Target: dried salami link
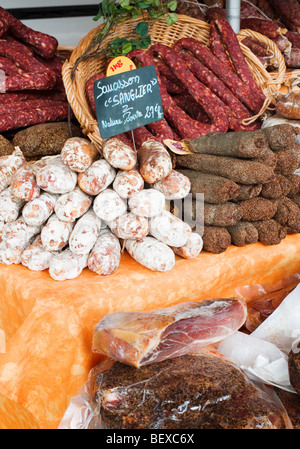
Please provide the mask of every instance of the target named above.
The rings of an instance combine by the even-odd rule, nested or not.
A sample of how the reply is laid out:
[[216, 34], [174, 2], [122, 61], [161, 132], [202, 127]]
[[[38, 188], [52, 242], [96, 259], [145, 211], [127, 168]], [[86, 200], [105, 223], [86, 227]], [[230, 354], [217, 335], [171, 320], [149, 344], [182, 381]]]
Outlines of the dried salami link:
[[180, 38], [174, 46], [175, 49], [179, 49], [183, 48], [189, 51], [226, 84], [229, 88], [239, 99], [243, 104], [253, 111], [257, 109], [253, 103], [253, 94], [248, 86], [234, 73], [228, 71], [226, 66], [201, 42], [193, 38]]
[[154, 140], [154, 135], [144, 126], [143, 126], [133, 130], [133, 134], [136, 144], [138, 147], [142, 146], [142, 144], [148, 140]]
[[229, 23], [226, 20], [218, 19], [215, 22], [216, 26], [220, 32], [223, 39], [224, 44], [230, 56], [232, 62], [237, 73], [243, 82], [251, 89], [252, 93], [252, 99], [254, 107], [254, 112], [258, 113], [260, 110], [265, 100], [265, 96], [255, 81], [251, 71], [250, 70], [243, 54], [238, 40], [234, 32]]
[[300, 48], [300, 33], [289, 31], [285, 35], [289, 41], [290, 43], [291, 41], [292, 46], [296, 48]]
[[104, 73], [97, 73], [89, 78], [85, 86], [85, 89], [88, 100], [91, 108], [94, 115], [96, 115], [95, 103], [94, 94], [94, 82], [100, 79], [106, 78]]
[[182, 87], [184, 86], [177, 86], [179, 85], [175, 83], [166, 78], [165, 76], [161, 75], [160, 76], [161, 80], [165, 86], [166, 89], [168, 93], [172, 94], [176, 94], [185, 95], [186, 90]]
[[293, 31], [298, 31], [292, 29], [300, 26], [300, 3], [296, 0], [286, 0], [283, 2], [279, 0], [271, 0], [270, 2], [272, 6], [278, 14], [283, 23], [290, 29]]
[[7, 76], [0, 84], [0, 91], [5, 92], [15, 91], [20, 90], [26, 89], [31, 90], [37, 90], [52, 89], [55, 84], [49, 77], [47, 73], [25, 73], [21, 75], [15, 75]]
[[173, 83], [177, 85], [181, 92], [185, 91], [181, 83], [178, 79], [173, 73], [165, 62], [160, 59], [156, 58], [155, 60], [154, 58], [155, 64], [155, 66], [161, 76], [162, 76]]
[[4, 114], [0, 115], [0, 132], [9, 131], [7, 130], [15, 129], [32, 125], [42, 123], [67, 120], [68, 116], [68, 103], [64, 104], [60, 104], [55, 106], [49, 106], [42, 109], [18, 111], [17, 115], [13, 114]]
[[240, 22], [241, 29], [250, 29], [266, 36], [271, 39], [274, 38], [280, 34], [280, 26], [278, 22], [272, 22], [268, 20], [255, 18], [242, 18]]
[[208, 116], [203, 109], [187, 91], [185, 95], [175, 95], [172, 97], [176, 104], [192, 118], [195, 120], [206, 123], [210, 123], [210, 120]]
[[15, 114], [21, 111], [38, 109], [46, 107], [54, 107], [68, 104], [64, 101], [60, 101], [48, 99], [30, 99], [26, 101], [17, 101], [13, 103], [9, 104], [0, 104], [0, 115], [5, 114]]
[[179, 52], [176, 52], [164, 44], [154, 44], [149, 49], [150, 54], [157, 54], [161, 57], [190, 93], [205, 111], [212, 121], [211, 125], [204, 124], [207, 130], [207, 133], [212, 132], [226, 132], [228, 128], [228, 119], [223, 109], [224, 103], [215, 95], [201, 82], [197, 79], [185, 64]]
[[7, 76], [11, 75], [22, 74], [24, 73], [23, 69], [22, 69], [19, 67], [12, 61], [5, 57], [0, 57], [0, 70], [3, 70]]
[[31, 100], [36, 99], [40, 99], [56, 101], [65, 101], [66, 97], [65, 93], [58, 92], [54, 91], [29, 91], [23, 90], [25, 91], [9, 92], [0, 94], [0, 104], [4, 104], [13, 103], [20, 101]]
[[[158, 80], [163, 107], [164, 115], [167, 120], [178, 134], [181, 138], [195, 138], [201, 135], [207, 134], [209, 131], [209, 125], [201, 123], [193, 119], [179, 107], [177, 105], [167, 91], [165, 86], [158, 75]], [[129, 58], [137, 60], [142, 66], [155, 65], [155, 63], [152, 57], [149, 53], [142, 50], [134, 50], [127, 54]]]
[[150, 131], [154, 133], [154, 139], [160, 141], [162, 144], [165, 139], [174, 139], [174, 133], [172, 129], [169, 125], [167, 121], [164, 118], [160, 120], [149, 124], [147, 126]]
[[5, 57], [9, 58], [19, 65], [24, 71], [31, 73], [44, 73], [50, 79], [52, 78], [55, 83], [56, 80], [56, 75], [54, 71], [50, 69], [44, 64], [37, 60], [31, 53], [26, 46], [20, 43], [15, 44], [15, 42], [7, 39], [0, 39], [0, 54]]
[[209, 47], [215, 56], [219, 58], [220, 61], [226, 65], [229, 71], [233, 71], [233, 67], [224, 47], [222, 40], [219, 35], [218, 32], [216, 25], [214, 21], [212, 21], [210, 25], [209, 43]]
[[[191, 55], [185, 52], [180, 52], [187, 66], [197, 78], [207, 86], [216, 95], [224, 102], [223, 108], [229, 120], [229, 128], [236, 131], [250, 130], [248, 125], [247, 127], [240, 122], [245, 118], [250, 118], [250, 113], [246, 108], [223, 82], [201, 63], [201, 62]], [[250, 125], [251, 130], [258, 129], [257, 123]]]
[[6, 33], [9, 27], [8, 21], [5, 18], [1, 17], [0, 20], [0, 36], [4, 36]]
[[8, 29], [11, 34], [15, 37], [27, 43], [32, 46], [37, 53], [46, 58], [51, 58], [55, 53], [57, 49], [58, 43], [57, 39], [47, 34], [40, 32], [34, 30], [28, 27], [19, 20], [14, 17], [4, 9], [5, 8], [0, 7], [0, 19], [3, 20], [3, 19], [7, 21], [9, 27]]

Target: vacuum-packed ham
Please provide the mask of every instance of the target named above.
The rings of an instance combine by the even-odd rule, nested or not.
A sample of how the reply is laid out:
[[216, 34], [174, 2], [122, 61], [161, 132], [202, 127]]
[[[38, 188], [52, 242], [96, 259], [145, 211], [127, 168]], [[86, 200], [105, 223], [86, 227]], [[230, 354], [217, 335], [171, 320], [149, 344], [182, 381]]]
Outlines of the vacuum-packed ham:
[[179, 304], [172, 307], [143, 312], [119, 312], [106, 315], [97, 325], [93, 337], [93, 346], [95, 350], [116, 360], [139, 368], [144, 365], [180, 356], [222, 340], [240, 328], [246, 319], [247, 311], [244, 301], [236, 298], [218, 298], [198, 302], [192, 301]]

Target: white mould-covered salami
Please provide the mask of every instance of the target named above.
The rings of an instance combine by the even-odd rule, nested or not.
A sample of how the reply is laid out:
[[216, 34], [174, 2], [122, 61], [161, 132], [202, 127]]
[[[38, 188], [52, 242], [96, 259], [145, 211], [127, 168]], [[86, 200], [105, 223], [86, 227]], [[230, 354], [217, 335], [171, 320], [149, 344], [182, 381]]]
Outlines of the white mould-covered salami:
[[153, 271], [162, 271], [160, 272], [170, 271], [174, 267], [175, 263], [175, 257], [174, 253], [171, 248], [164, 243], [159, 241], [151, 236], [147, 236], [142, 239], [138, 240], [126, 240], [125, 243], [126, 249], [131, 256], [139, 263], [144, 266]]
[[71, 234], [69, 241], [69, 247], [72, 252], [79, 255], [84, 254], [88, 254], [93, 247], [96, 241], [101, 229], [101, 219], [96, 215], [92, 209], [90, 209], [77, 221]]
[[57, 216], [60, 220], [70, 222], [74, 221], [88, 211], [92, 203], [92, 197], [88, 195], [84, 192], [76, 185], [75, 189], [70, 192], [61, 195], [56, 201], [54, 209]]
[[88, 255], [77, 255], [71, 252], [72, 251], [68, 248], [61, 252], [54, 255], [52, 259], [50, 260], [49, 271], [50, 276], [55, 280], [60, 281], [77, 278], [81, 273], [83, 269], [87, 266]]
[[67, 139], [61, 151], [61, 157], [64, 164], [72, 170], [76, 172], [82, 172], [86, 171], [91, 164], [98, 159], [100, 155], [98, 151], [94, 145], [88, 140], [84, 138], [80, 137], [72, 137]]
[[168, 176], [161, 180], [153, 184], [153, 188], [164, 194], [165, 198], [170, 200], [179, 199], [183, 199], [189, 194], [191, 186], [191, 182], [189, 178], [183, 174], [173, 169]]
[[78, 184], [83, 191], [88, 194], [95, 196], [104, 190], [114, 181], [116, 175], [116, 171], [105, 159], [101, 159], [96, 161], [83, 173], [78, 173]]
[[139, 239], [145, 237], [149, 232], [149, 226], [148, 219], [141, 216], [137, 216], [132, 213], [127, 213], [108, 223], [108, 225], [112, 231], [118, 238], [125, 239]]
[[114, 220], [125, 213], [127, 209], [127, 206], [124, 200], [112, 189], [106, 189], [95, 197], [93, 204], [93, 209], [97, 216], [103, 220], [108, 222]]
[[19, 147], [16, 147], [12, 154], [0, 157], [0, 193], [5, 189], [10, 186], [12, 178], [15, 173], [26, 161], [24, 156], [22, 152]]
[[26, 223], [31, 226], [40, 226], [47, 221], [50, 216], [54, 211], [55, 204], [59, 196], [59, 195], [47, 193], [48, 192], [43, 192], [39, 197], [25, 204], [22, 210], [22, 215]]
[[37, 184], [35, 171], [31, 168], [29, 164], [24, 164], [16, 171], [12, 178], [11, 184], [12, 192], [14, 196], [27, 202], [40, 196], [40, 188]]
[[104, 276], [113, 274], [119, 266], [121, 258], [121, 248], [120, 243], [117, 237], [108, 230], [105, 230], [100, 233], [94, 246], [88, 257], [88, 268], [92, 271], [99, 275], [104, 275]]
[[128, 206], [131, 212], [136, 215], [140, 216], [149, 217], [154, 217], [162, 213], [164, 209], [165, 205], [165, 199], [164, 195], [160, 192], [154, 189], [145, 189], [135, 193], [129, 198], [128, 202]]
[[103, 156], [107, 161], [111, 165], [116, 168], [123, 170], [129, 170], [133, 169], [136, 165], [137, 161], [136, 154], [134, 149], [124, 143], [116, 137], [111, 137], [111, 138], [104, 140], [102, 150]]
[[6, 224], [5, 221], [0, 220], [0, 244], [2, 240], [2, 232], [5, 225]]
[[23, 250], [30, 242], [30, 240], [40, 232], [40, 226], [28, 226], [24, 221], [23, 217], [21, 217], [14, 221], [5, 225], [2, 231], [2, 243], [8, 248], [19, 249]]
[[7, 189], [3, 190], [0, 194], [0, 220], [6, 222], [6, 223], [15, 221], [17, 219], [24, 204], [24, 201], [17, 198], [13, 195], [12, 190], [10, 185]]
[[151, 184], [163, 179], [171, 173], [172, 167], [172, 161], [170, 156], [167, 150], [162, 143], [154, 140], [149, 140], [144, 142], [141, 146], [138, 151], [138, 161], [139, 159], [140, 172], [144, 179], [147, 183]]
[[11, 248], [7, 248], [2, 242], [0, 245], [0, 262], [6, 265], [16, 264], [20, 264], [21, 260], [21, 254], [22, 256], [23, 249]]
[[38, 170], [36, 176], [37, 183], [40, 188], [50, 193], [59, 194], [63, 194], [72, 191], [75, 187], [77, 183], [77, 173], [71, 170], [62, 162], [61, 157], [55, 157], [47, 162], [47, 164]]
[[198, 233], [194, 232], [192, 232], [190, 236], [188, 238], [186, 244], [181, 247], [172, 247], [172, 249], [176, 255], [186, 259], [191, 259], [197, 257], [200, 253], [203, 247], [203, 242], [202, 238]]
[[54, 212], [50, 217], [47, 222], [42, 228], [41, 233], [41, 237], [44, 247], [50, 251], [58, 251], [64, 248], [68, 245], [69, 238], [74, 227], [74, 222], [68, 222], [60, 220]]
[[161, 214], [149, 220], [150, 234], [158, 240], [163, 242], [170, 246], [179, 247], [185, 245], [192, 231], [190, 226], [179, 218], [175, 216], [168, 211], [164, 210]]
[[139, 191], [144, 189], [144, 179], [140, 174], [138, 170], [133, 169], [128, 171], [120, 170], [118, 172], [113, 183], [113, 189], [118, 193], [120, 197], [126, 199], [130, 197], [135, 193]]
[[35, 237], [33, 242], [26, 247], [22, 253], [20, 262], [24, 266], [33, 271], [42, 271], [48, 269], [50, 264], [50, 261], [53, 257], [55, 253], [47, 250], [43, 245], [42, 240], [40, 234]]

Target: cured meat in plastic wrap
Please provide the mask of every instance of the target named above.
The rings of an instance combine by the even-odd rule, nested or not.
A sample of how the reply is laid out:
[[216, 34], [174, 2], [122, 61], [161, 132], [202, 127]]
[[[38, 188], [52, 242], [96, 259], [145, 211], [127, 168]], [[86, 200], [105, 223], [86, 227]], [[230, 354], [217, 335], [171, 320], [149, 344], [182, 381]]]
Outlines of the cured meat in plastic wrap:
[[179, 304], [172, 307], [143, 312], [119, 312], [106, 315], [96, 326], [93, 338], [93, 350], [119, 361], [138, 368], [144, 365], [180, 356], [189, 353], [194, 350], [210, 345], [230, 335], [242, 326], [246, 318], [246, 306], [243, 301], [236, 298], [218, 299], [198, 301], [192, 301]]
[[77, 397], [73, 398], [58, 428], [105, 429], [280, 429], [293, 428], [281, 403], [272, 391], [263, 388], [261, 384], [254, 384], [238, 367], [216, 352], [211, 352], [207, 349], [197, 353], [190, 354], [137, 368], [114, 361], [110, 359], [96, 365], [90, 372], [88, 381]]

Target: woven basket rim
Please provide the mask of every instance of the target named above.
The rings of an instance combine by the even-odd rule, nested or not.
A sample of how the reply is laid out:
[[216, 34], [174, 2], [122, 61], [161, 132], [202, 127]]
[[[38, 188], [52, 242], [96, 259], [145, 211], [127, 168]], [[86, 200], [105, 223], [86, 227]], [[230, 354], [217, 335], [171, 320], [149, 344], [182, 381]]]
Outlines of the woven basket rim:
[[[86, 97], [85, 90], [84, 76], [81, 67], [81, 62], [77, 67], [75, 72], [74, 81], [71, 80], [71, 74], [74, 68], [77, 58], [81, 56], [97, 33], [101, 30], [104, 24], [102, 24], [89, 31], [80, 41], [71, 54], [69, 60], [64, 63], [62, 71], [63, 80], [67, 97], [72, 109], [82, 128], [83, 133], [88, 136], [95, 145], [101, 148], [103, 140], [100, 135], [97, 120], [93, 115]], [[242, 30], [236, 35], [240, 42], [245, 36], [254, 36], [258, 39], [268, 43], [278, 61], [278, 69], [274, 72], [268, 73], [257, 57], [241, 41], [240, 44], [241, 48], [256, 80], [266, 97], [266, 100], [260, 112], [255, 116], [251, 117], [252, 121], [263, 114], [267, 108], [274, 100], [273, 94], [277, 91], [283, 83], [286, 70], [285, 62], [283, 56], [275, 43], [265, 36], [250, 30]], [[164, 19], [157, 20], [149, 26], [149, 33], [153, 41], [155, 41], [155, 33], [160, 26], [166, 33], [172, 30], [172, 36], [183, 27], [192, 27], [193, 30], [199, 32], [200, 40], [206, 44], [208, 44], [210, 26], [207, 22], [184, 15], [177, 14], [178, 19], [174, 25], [168, 26]], [[136, 19], [122, 22], [118, 27], [118, 32], [127, 26], [133, 29], [134, 25], [145, 19], [142, 16]], [[113, 38], [109, 36], [104, 42], [107, 42]], [[90, 65], [89, 59], [83, 63]], [[168, 45], [172, 46], [175, 40]], [[94, 74], [90, 72], [90, 77]]]

